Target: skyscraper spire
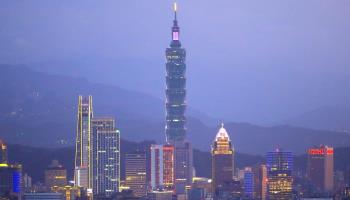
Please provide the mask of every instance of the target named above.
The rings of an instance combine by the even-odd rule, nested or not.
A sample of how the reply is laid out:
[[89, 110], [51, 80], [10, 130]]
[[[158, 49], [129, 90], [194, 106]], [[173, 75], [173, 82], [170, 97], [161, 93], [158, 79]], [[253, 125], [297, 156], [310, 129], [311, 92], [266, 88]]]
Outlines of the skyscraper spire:
[[166, 125], [165, 130], [167, 143], [174, 146], [174, 182], [176, 194], [186, 194], [186, 187], [192, 184], [193, 171], [192, 152], [192, 148], [190, 143], [186, 141], [186, 118], [185, 114], [186, 108], [186, 50], [182, 48], [179, 39], [180, 28], [178, 27], [177, 16], [178, 7], [176, 3], [174, 3], [173, 12], [174, 10], [174, 16], [173, 25], [171, 29], [172, 33], [172, 39], [170, 45], [166, 50], [166, 91], [165, 89], [166, 97]]
[[177, 7], [178, 9], [177, 4], [175, 1], [173, 6], [174, 10], [174, 20], [177, 21]]
[[166, 108], [166, 130], [167, 142], [181, 141], [185, 141], [186, 130], [185, 126], [186, 120], [185, 114], [186, 106], [186, 75], [185, 77], [186, 69], [186, 52], [184, 48], [181, 48], [181, 44], [179, 40], [179, 33], [180, 29], [177, 23], [176, 15], [178, 7], [176, 3], [174, 3], [174, 9], [175, 17], [173, 21], [174, 23], [172, 27], [172, 39], [170, 44], [170, 48], [166, 48], [166, 60], [167, 58], [166, 67]]
[[177, 16], [178, 6], [176, 2], [175, 1], [173, 7], [174, 13], [174, 17], [172, 29], [172, 41], [170, 46], [173, 47], [181, 47], [181, 44], [179, 40], [180, 29], [178, 25]]

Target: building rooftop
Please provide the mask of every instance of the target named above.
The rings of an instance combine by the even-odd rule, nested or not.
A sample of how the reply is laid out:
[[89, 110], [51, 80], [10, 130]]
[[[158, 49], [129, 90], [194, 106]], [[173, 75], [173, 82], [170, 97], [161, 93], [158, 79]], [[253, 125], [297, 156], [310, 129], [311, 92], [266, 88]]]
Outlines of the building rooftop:
[[218, 132], [215, 138], [215, 141], [218, 141], [220, 139], [228, 139], [226, 140], [230, 141], [230, 138], [225, 128], [224, 129], [224, 125], [222, 122], [221, 127]]

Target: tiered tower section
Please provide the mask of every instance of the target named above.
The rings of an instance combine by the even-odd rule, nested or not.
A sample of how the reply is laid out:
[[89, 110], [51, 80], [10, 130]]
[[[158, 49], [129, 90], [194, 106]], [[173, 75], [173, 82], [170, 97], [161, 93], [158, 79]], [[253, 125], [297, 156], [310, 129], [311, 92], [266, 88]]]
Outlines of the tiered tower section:
[[179, 40], [180, 30], [177, 20], [177, 6], [178, 5], [174, 4], [174, 17], [172, 31], [172, 40], [170, 44], [170, 47], [166, 49], [166, 132], [167, 142], [172, 143], [176, 141], [184, 141], [186, 133], [186, 127], [185, 129], [186, 120], [185, 116], [186, 104], [185, 97], [186, 99], [186, 75], [185, 77], [186, 67], [185, 61], [186, 57], [186, 52], [184, 48], [181, 48], [181, 44]]

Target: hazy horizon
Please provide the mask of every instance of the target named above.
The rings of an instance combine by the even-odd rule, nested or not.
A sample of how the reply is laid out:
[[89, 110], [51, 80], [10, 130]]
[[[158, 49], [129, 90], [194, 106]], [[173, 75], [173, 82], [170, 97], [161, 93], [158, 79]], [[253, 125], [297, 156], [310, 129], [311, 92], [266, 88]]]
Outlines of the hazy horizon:
[[[219, 2], [203, 1], [180, 1], [178, 18], [181, 31], [180, 39], [187, 52], [188, 105], [216, 118], [262, 124], [268, 124], [297, 116], [305, 112], [325, 106], [333, 106], [346, 107], [350, 98], [349, 90], [350, 83], [349, 76], [350, 24], [346, 22], [350, 17], [350, 2], [345, 0], [339, 1], [314, 0], [299, 2], [290, 0], [284, 1], [236, 1], [224, 0]], [[20, 1], [2, 2], [0, 9], [0, 43], [0, 63], [23, 64], [47, 72], [87, 78], [91, 81], [112, 84], [123, 88], [143, 92], [164, 100], [165, 77], [164, 52], [170, 41], [170, 29], [173, 17], [171, 9], [172, 1], [105, 1], [101, 2], [85, 1], [46, 1], [41, 0], [33, 2]]]

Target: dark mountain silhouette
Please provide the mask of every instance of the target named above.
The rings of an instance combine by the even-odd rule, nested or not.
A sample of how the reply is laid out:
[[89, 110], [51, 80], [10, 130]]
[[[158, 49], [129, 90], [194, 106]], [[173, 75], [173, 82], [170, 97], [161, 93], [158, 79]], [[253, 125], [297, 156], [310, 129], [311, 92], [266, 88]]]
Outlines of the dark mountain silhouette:
[[[225, 124], [225, 127], [230, 135], [232, 141], [235, 149], [240, 152], [263, 155], [265, 152], [270, 151], [277, 147], [293, 151], [296, 154], [301, 154], [305, 153], [308, 147], [321, 144], [325, 144], [337, 147], [346, 146], [350, 145], [350, 135], [346, 133], [340, 132], [317, 130], [288, 126], [280, 126], [266, 127], [258, 126], [246, 123], [236, 123], [230, 122]], [[209, 146], [212, 142], [219, 127], [208, 127], [206, 126], [198, 120], [190, 119], [188, 127], [189, 135], [188, 134], [189, 139], [195, 143], [198, 148], [209, 150]]]
[[[46, 147], [73, 146], [75, 138], [76, 108], [78, 94], [93, 95], [94, 112], [96, 116], [107, 115], [116, 117], [117, 126], [121, 131], [122, 138], [132, 141], [154, 140], [161, 144], [165, 139], [164, 134], [164, 101], [148, 95], [132, 91], [128, 91], [118, 87], [92, 83], [84, 79], [53, 75], [37, 72], [22, 66], [14, 66], [0, 65], [0, 137], [11, 143]], [[288, 126], [265, 127], [242, 123], [226, 123], [225, 126], [231, 136], [235, 149], [240, 152], [261, 155], [277, 146], [291, 150], [297, 154], [302, 154], [308, 146], [326, 144], [338, 147], [350, 145], [350, 135], [342, 132], [313, 130]], [[202, 123], [200, 113], [192, 116], [190, 112], [188, 119], [188, 139], [192, 142], [194, 147], [203, 150], [208, 151], [218, 129], [207, 123]]]
[[337, 106], [324, 106], [304, 113], [298, 116], [280, 122], [280, 124], [288, 124], [294, 126], [298, 126], [302, 127], [315, 129], [334, 130], [339, 131], [350, 132], [350, 108]]

